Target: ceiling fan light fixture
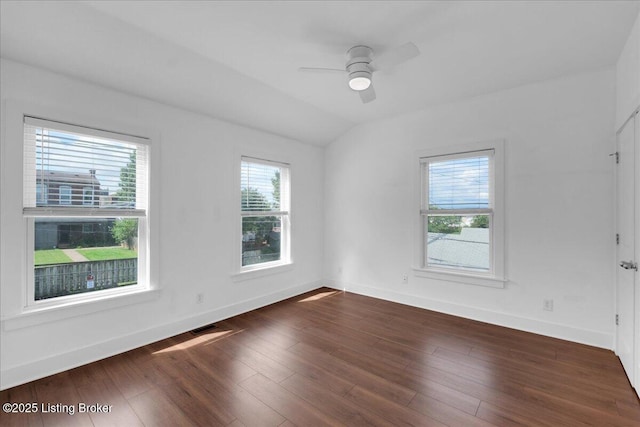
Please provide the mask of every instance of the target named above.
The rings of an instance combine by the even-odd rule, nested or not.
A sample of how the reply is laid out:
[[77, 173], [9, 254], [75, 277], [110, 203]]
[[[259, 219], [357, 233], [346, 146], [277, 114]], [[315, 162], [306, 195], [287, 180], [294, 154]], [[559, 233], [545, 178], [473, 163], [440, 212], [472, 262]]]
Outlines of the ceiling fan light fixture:
[[333, 72], [346, 73], [348, 85], [351, 90], [358, 92], [362, 102], [366, 104], [375, 100], [376, 95], [372, 81], [372, 75], [375, 71], [392, 69], [395, 66], [411, 59], [420, 54], [418, 47], [413, 42], [408, 42], [392, 50], [388, 51], [380, 57], [374, 59], [373, 55], [373, 51], [370, 47], [362, 45], [355, 45], [346, 52], [346, 62], [344, 70], [333, 68], [300, 67], [299, 71]]
[[371, 74], [367, 72], [363, 71], [359, 71], [350, 74], [348, 83], [350, 88], [355, 91], [362, 91], [368, 89], [371, 84]]

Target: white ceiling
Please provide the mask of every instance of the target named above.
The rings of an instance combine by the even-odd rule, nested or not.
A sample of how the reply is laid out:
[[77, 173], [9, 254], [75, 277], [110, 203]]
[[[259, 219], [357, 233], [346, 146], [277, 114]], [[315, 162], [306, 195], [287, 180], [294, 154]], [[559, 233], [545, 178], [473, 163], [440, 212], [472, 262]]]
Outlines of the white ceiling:
[[[614, 65], [640, 9], [640, 1], [331, 1], [155, 1], [21, 2], [2, 0], [0, 4], [0, 52], [2, 56], [161, 102], [313, 144], [326, 145], [357, 124], [378, 120], [423, 108], [533, 82]], [[300, 66], [344, 68], [346, 49], [357, 44], [367, 44], [378, 54], [412, 40], [419, 48], [422, 54], [388, 72], [376, 72], [373, 79], [378, 99], [366, 105], [347, 87], [345, 75], [298, 73]]]

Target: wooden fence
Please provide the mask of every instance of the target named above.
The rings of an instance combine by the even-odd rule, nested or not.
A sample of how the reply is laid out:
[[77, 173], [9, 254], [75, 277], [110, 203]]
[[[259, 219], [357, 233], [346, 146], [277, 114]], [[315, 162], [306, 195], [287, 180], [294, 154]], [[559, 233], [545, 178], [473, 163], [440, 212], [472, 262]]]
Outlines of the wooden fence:
[[137, 258], [112, 260], [77, 262], [71, 263], [41, 266], [35, 267], [35, 300], [43, 299], [117, 287], [137, 283]]

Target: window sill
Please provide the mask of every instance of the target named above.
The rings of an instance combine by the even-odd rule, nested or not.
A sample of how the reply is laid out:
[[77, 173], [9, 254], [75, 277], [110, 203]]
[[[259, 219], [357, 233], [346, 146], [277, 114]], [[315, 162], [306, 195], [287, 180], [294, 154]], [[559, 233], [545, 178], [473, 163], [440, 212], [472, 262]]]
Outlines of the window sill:
[[234, 282], [238, 282], [252, 279], [262, 277], [268, 275], [280, 273], [293, 270], [295, 264], [291, 263], [283, 263], [279, 264], [267, 266], [263, 266], [243, 271], [241, 271], [231, 275], [231, 277]]
[[160, 290], [150, 290], [146, 289], [133, 292], [121, 293], [102, 296], [90, 299], [69, 301], [55, 305], [35, 306], [25, 308], [22, 313], [12, 316], [2, 318], [2, 327], [4, 331], [14, 330], [65, 319], [89, 314], [101, 311], [124, 306], [146, 302], [159, 298], [160, 294]]
[[477, 275], [457, 272], [452, 272], [440, 270], [433, 270], [415, 267], [413, 268], [415, 276], [420, 277], [449, 281], [466, 284], [497, 288], [505, 288], [505, 285], [508, 280], [507, 279], [493, 276]]

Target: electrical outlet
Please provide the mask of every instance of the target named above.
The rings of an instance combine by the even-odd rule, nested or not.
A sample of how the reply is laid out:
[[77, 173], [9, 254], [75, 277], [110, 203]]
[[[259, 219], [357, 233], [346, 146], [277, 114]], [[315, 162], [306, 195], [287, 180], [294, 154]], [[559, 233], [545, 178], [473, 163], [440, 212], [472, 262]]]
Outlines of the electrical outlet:
[[408, 284], [408, 275], [406, 274], [405, 273], [402, 277], [402, 284]]
[[200, 293], [199, 292], [196, 296], [196, 303], [200, 304], [203, 303], [204, 299], [204, 294]]
[[553, 311], [553, 299], [544, 299], [543, 302], [543, 309], [547, 311]]

